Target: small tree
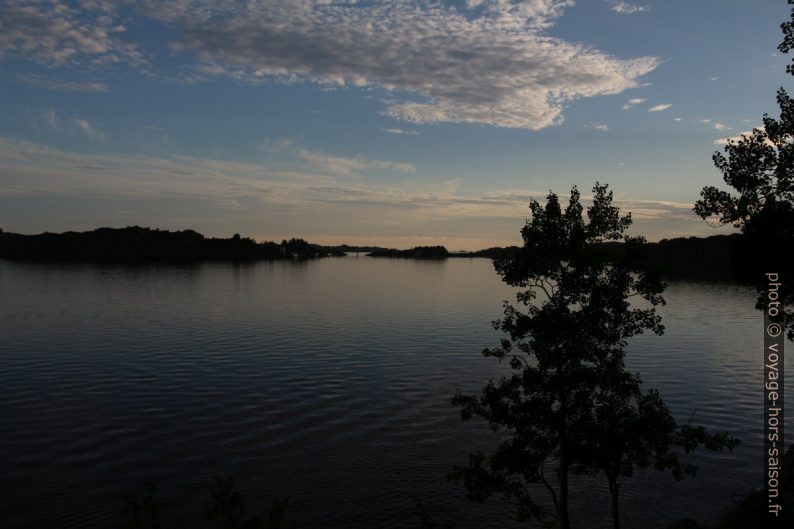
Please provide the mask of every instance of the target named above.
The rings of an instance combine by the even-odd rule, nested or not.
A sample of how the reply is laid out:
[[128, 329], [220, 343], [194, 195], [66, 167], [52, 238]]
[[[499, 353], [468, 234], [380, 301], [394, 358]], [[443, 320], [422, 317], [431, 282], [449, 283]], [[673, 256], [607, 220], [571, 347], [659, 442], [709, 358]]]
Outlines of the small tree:
[[628, 372], [617, 365], [611, 365], [604, 372], [605, 378], [593, 397], [593, 409], [592, 420], [586, 427], [581, 449], [581, 456], [575, 473], [603, 473], [607, 480], [611, 498], [611, 512], [614, 529], [620, 529], [619, 496], [622, 480], [633, 475], [635, 468], [644, 469], [652, 466], [658, 470], [670, 470], [676, 481], [696, 474], [697, 466], [681, 461], [680, 452], [690, 453], [703, 444], [709, 450], [733, 449], [740, 442], [725, 432], [710, 435], [703, 426], [678, 425], [658, 391], [654, 389], [645, 392], [641, 390], [639, 377]]
[[[501, 431], [508, 437], [488, 459], [481, 453], [471, 456], [468, 466], [453, 470], [451, 478], [464, 481], [470, 498], [481, 501], [496, 492], [517, 500], [519, 518], [548, 521], [548, 514], [531, 494], [528, 484], [541, 483], [549, 492], [560, 527], [568, 529], [568, 479], [573, 465], [582, 460], [584, 428], [593, 420], [593, 397], [607, 364], [623, 366], [623, 350], [627, 338], [648, 330], [661, 335], [664, 329], [654, 307], [662, 303], [663, 283], [636, 268], [638, 249], [645, 240], [623, 235], [631, 222], [631, 215], [621, 216], [606, 185], [594, 185], [594, 197], [585, 222], [579, 192], [573, 187], [567, 208], [562, 212], [557, 196], [550, 192], [545, 207], [533, 200], [530, 204], [532, 218], [522, 230], [524, 245], [516, 255], [495, 261], [496, 270], [509, 285], [525, 289], [517, 294], [517, 300], [526, 307], [526, 313], [505, 302], [504, 318], [493, 324], [510, 336], [497, 348], [483, 350], [483, 355], [509, 360], [513, 374], [489, 383], [479, 396], [456, 395], [453, 401], [461, 406], [464, 420], [476, 415], [487, 420], [494, 431]], [[626, 243], [626, 253], [615, 262], [609, 262], [602, 243], [621, 240]], [[632, 308], [627, 300], [635, 295], [648, 303], [646, 308]], [[556, 480], [547, 476], [547, 464], [554, 461]]]
[[[449, 477], [464, 482], [469, 498], [479, 502], [496, 493], [517, 501], [519, 521], [534, 518], [550, 526], [549, 513], [535, 498], [531, 486], [539, 483], [548, 491], [560, 528], [569, 529], [569, 473], [604, 473], [610, 485], [614, 525], [619, 528], [618, 503], [620, 480], [631, 475], [634, 468], [654, 465], [660, 469], [671, 469], [677, 478], [694, 472], [694, 467], [680, 462], [675, 446], [691, 451], [700, 444], [721, 448], [730, 442], [726, 434], [708, 435], [703, 428], [679, 427], [656, 391], [641, 392], [639, 377], [626, 371], [623, 361], [628, 338], [649, 331], [660, 335], [664, 330], [655, 308], [662, 303], [663, 282], [640, 267], [644, 238], [624, 235], [631, 222], [631, 215], [621, 216], [606, 185], [596, 185], [585, 223], [579, 192], [574, 188], [564, 212], [555, 193], [549, 193], [545, 207], [533, 200], [529, 205], [533, 216], [522, 230], [524, 245], [515, 255], [497, 260], [494, 267], [506, 283], [524, 289], [516, 295], [525, 312], [505, 302], [504, 317], [493, 324], [507, 334], [500, 347], [483, 350], [484, 355], [508, 361], [513, 373], [488, 383], [478, 396], [455, 395], [453, 402], [461, 406], [463, 420], [476, 416], [486, 419], [493, 430], [503, 434], [503, 441], [489, 457], [481, 452], [471, 455], [467, 466], [454, 469]], [[617, 257], [607, 254], [604, 242], [623, 241], [625, 250]], [[643, 299], [645, 308], [631, 306], [630, 298]]]

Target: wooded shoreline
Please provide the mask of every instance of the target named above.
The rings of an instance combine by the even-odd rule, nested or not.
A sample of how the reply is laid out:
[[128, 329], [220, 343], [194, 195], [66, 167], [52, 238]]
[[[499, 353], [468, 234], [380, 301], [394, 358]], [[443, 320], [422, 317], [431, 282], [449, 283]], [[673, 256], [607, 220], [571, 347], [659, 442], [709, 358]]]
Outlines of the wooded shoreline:
[[[0, 258], [13, 260], [123, 262], [139, 263], [148, 262], [246, 261], [291, 259], [300, 260], [328, 257], [340, 257], [350, 253], [361, 253], [373, 257], [424, 259], [470, 258], [479, 257], [495, 259], [505, 257], [517, 251], [518, 247], [496, 247], [470, 252], [450, 252], [443, 246], [421, 246], [403, 250], [369, 246], [353, 246], [347, 245], [327, 246], [316, 244], [297, 238], [275, 242], [257, 242], [251, 238], [235, 235], [229, 238], [208, 238], [193, 230], [169, 231], [134, 226], [125, 228], [102, 228], [85, 232], [44, 233], [36, 235], [26, 235], [0, 231]], [[673, 279], [697, 279], [721, 281], [735, 281], [731, 260], [734, 245], [740, 234], [666, 239], [646, 245], [646, 262], [665, 277]], [[623, 250], [623, 244], [618, 242], [604, 243], [605, 251], [618, 258]]]

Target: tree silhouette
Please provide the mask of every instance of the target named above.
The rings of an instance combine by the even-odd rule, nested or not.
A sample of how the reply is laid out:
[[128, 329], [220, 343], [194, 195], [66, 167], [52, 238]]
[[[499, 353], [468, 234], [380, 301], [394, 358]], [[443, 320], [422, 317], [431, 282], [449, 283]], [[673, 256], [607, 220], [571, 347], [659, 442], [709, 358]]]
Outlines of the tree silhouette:
[[[790, 15], [790, 20], [786, 21], [781, 24], [781, 29], [784, 35], [784, 40], [779, 45], [777, 49], [783, 53], [787, 53], [792, 49], [794, 49], [794, 9], [792, 9]], [[794, 58], [791, 64], [787, 65], [787, 73], [794, 75]], [[788, 0], [788, 4], [794, 4], [794, 0]]]
[[252, 239], [235, 234], [230, 238], [207, 238], [192, 230], [174, 232], [132, 226], [123, 229], [101, 228], [87, 232], [44, 233], [37, 235], [24, 235], [0, 231], [0, 258], [60, 261], [149, 262], [155, 261], [194, 262], [208, 260], [248, 261], [263, 259], [307, 259], [342, 254], [336, 251], [298, 239], [283, 240], [280, 244], [273, 242], [258, 243]]
[[[766, 289], [765, 272], [778, 272], [781, 285], [779, 294], [782, 307], [779, 318], [785, 325], [789, 339], [794, 339], [794, 222], [794, 101], [782, 87], [777, 94], [777, 102], [780, 108], [780, 119], [775, 119], [764, 113], [763, 126], [737, 139], [728, 139], [723, 153], [715, 152], [712, 159], [720, 171], [726, 184], [734, 189], [732, 193], [712, 186], [705, 186], [693, 210], [704, 219], [716, 216], [718, 225], [730, 224], [741, 229], [743, 236], [735, 248], [733, 262], [737, 277], [744, 281], [756, 285], [760, 291]], [[780, 51], [787, 52], [794, 46], [794, 7], [790, 21], [781, 24], [785, 39], [779, 46]], [[765, 310], [765, 300], [763, 294], [758, 299], [757, 308]], [[789, 65], [786, 70], [794, 76], [794, 65]]]
[[[544, 208], [534, 199], [530, 204], [532, 218], [522, 230], [524, 247], [513, 256], [495, 261], [496, 270], [507, 284], [525, 289], [517, 294], [517, 300], [527, 308], [525, 313], [506, 303], [503, 318], [493, 324], [510, 336], [497, 348], [483, 350], [483, 355], [509, 360], [513, 374], [488, 383], [480, 396], [456, 395], [453, 401], [461, 406], [464, 420], [476, 415], [485, 418], [493, 429], [509, 436], [487, 460], [482, 453], [471, 455], [468, 466], [453, 470], [452, 477], [464, 481], [470, 498], [480, 501], [497, 492], [517, 500], [520, 521], [532, 517], [545, 522], [548, 514], [532, 496], [526, 484], [542, 483], [550, 493], [560, 527], [568, 529], [568, 480], [572, 463], [578, 462], [582, 430], [592, 416], [592, 396], [598, 385], [599, 372], [607, 362], [621, 363], [626, 338], [647, 330], [661, 335], [663, 328], [654, 307], [662, 303], [662, 283], [642, 272], [634, 276], [630, 263], [643, 239], [623, 236], [631, 221], [630, 215], [621, 217], [606, 186], [595, 184], [593, 205], [586, 211], [589, 222], [585, 223], [579, 192], [573, 187], [567, 208], [562, 212], [557, 195], [550, 193]], [[620, 261], [610, 264], [602, 250], [602, 242], [624, 240], [628, 250]], [[649, 308], [632, 310], [626, 300], [637, 295], [648, 302]], [[557, 488], [546, 473], [546, 465], [555, 460]]]
[[[244, 518], [246, 507], [245, 500], [237, 490], [234, 480], [229, 478], [214, 477], [209, 496], [204, 503], [205, 516], [214, 529], [296, 529], [294, 524], [287, 525], [286, 518], [290, 499], [274, 500], [266, 518], [254, 517]], [[160, 529], [160, 510], [158, 502], [154, 496], [155, 488], [152, 480], [147, 480], [144, 484], [145, 493], [141, 494], [127, 494], [122, 497], [117, 526], [120, 529]]]
[[160, 515], [159, 506], [154, 496], [155, 488], [152, 480], [146, 480], [144, 483], [145, 492], [140, 495], [130, 493], [123, 496], [121, 501], [122, 505], [118, 513], [118, 525], [119, 529], [160, 529]]
[[[611, 487], [614, 525], [619, 528], [618, 497], [621, 478], [631, 476], [634, 467], [671, 469], [677, 478], [694, 472], [694, 467], [680, 462], [676, 446], [688, 452], [701, 444], [716, 448], [732, 444], [726, 434], [708, 435], [703, 428], [679, 427], [656, 391], [641, 392], [639, 377], [626, 371], [624, 364], [626, 339], [646, 331], [661, 334], [664, 330], [655, 308], [662, 303], [663, 282], [641, 267], [644, 238], [624, 235], [631, 222], [630, 215], [621, 216], [606, 185], [595, 185], [586, 223], [579, 193], [574, 187], [564, 212], [555, 193], [549, 193], [545, 207], [533, 200], [530, 204], [532, 217], [521, 231], [525, 245], [512, 255], [495, 261], [496, 270], [507, 284], [523, 289], [516, 296], [524, 311], [505, 302], [504, 317], [493, 324], [507, 334], [500, 347], [485, 349], [483, 355], [509, 361], [512, 373], [486, 385], [480, 395], [456, 395], [452, 401], [461, 406], [463, 420], [478, 416], [485, 419], [494, 431], [501, 432], [503, 441], [489, 457], [481, 452], [471, 455], [466, 466], [453, 469], [449, 476], [465, 484], [469, 498], [478, 502], [498, 493], [516, 501], [518, 520], [533, 518], [549, 525], [549, 512], [535, 499], [532, 484], [542, 485], [549, 494], [558, 526], [569, 529], [569, 474], [604, 472]], [[626, 250], [616, 257], [605, 251], [608, 241], [623, 241]], [[643, 300], [644, 309], [631, 305], [631, 298]]]
[[576, 473], [603, 473], [607, 480], [611, 498], [611, 512], [614, 529], [620, 528], [619, 497], [622, 480], [632, 476], [636, 468], [645, 469], [652, 466], [659, 471], [669, 470], [677, 481], [696, 474], [697, 466], [680, 460], [680, 452], [690, 453], [702, 445], [711, 450], [733, 449], [740, 441], [723, 432], [709, 434], [703, 426], [678, 425], [658, 391], [654, 389], [642, 392], [639, 377], [628, 372], [618, 365], [607, 366], [605, 373], [607, 379], [602, 381], [593, 396], [593, 410], [590, 423], [585, 426]]
[[289, 500], [274, 500], [267, 518], [252, 517], [244, 519], [246, 507], [245, 501], [237, 490], [233, 479], [227, 478], [215, 477], [209, 498], [205, 502], [205, 515], [215, 529], [286, 529], [285, 518], [289, 504]]

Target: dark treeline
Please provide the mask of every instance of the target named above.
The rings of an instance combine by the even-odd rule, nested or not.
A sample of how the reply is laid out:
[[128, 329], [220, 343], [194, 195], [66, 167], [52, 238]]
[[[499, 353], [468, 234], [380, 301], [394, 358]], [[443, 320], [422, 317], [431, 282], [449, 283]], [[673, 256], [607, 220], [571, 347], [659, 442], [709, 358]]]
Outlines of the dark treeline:
[[385, 251], [389, 250], [388, 248], [376, 246], [359, 246], [353, 245], [344, 244], [336, 246], [327, 246], [326, 248], [331, 251], [337, 252], [348, 253], [368, 253], [381, 251]]
[[0, 231], [0, 258], [63, 261], [97, 261], [120, 262], [227, 260], [243, 261], [265, 259], [306, 259], [340, 254], [300, 239], [285, 240], [280, 243], [270, 242], [258, 243], [251, 238], [241, 237], [237, 234], [230, 238], [207, 238], [193, 230], [171, 231], [146, 228], [135, 226], [120, 229], [102, 228], [86, 232], [45, 233], [37, 235], [22, 235]]
[[[646, 243], [641, 260], [647, 269], [652, 269], [664, 277], [672, 279], [707, 279], [721, 281], [736, 281], [734, 262], [740, 234], [718, 235], [703, 238], [699, 237], [664, 239], [655, 243]], [[606, 251], [616, 259], [624, 253], [624, 244], [612, 242], [605, 244]]]
[[[655, 270], [664, 277], [672, 279], [709, 279], [721, 281], [735, 281], [734, 252], [740, 234], [710, 236], [705, 238], [696, 237], [665, 239], [658, 242], [645, 244], [642, 260], [647, 268]], [[427, 259], [438, 259], [458, 257], [484, 257], [494, 259], [509, 257], [518, 251], [518, 247], [494, 247], [474, 252], [449, 252], [442, 246], [424, 246], [407, 250], [383, 249], [369, 253], [370, 256]], [[622, 242], [610, 242], [603, 245], [606, 252], [614, 259], [620, 258], [625, 250]]]
[[[323, 246], [296, 239], [259, 243], [249, 237], [208, 238], [193, 230], [171, 231], [134, 226], [120, 229], [102, 228], [86, 232], [45, 233], [37, 235], [24, 235], [0, 231], [0, 258], [60, 261], [98, 261], [121, 262], [229, 260], [245, 261], [269, 259], [305, 259], [329, 256], [341, 256], [347, 253], [361, 252], [373, 257], [436, 259], [475, 257], [498, 259], [514, 254], [518, 247], [494, 247], [472, 252], [450, 252], [443, 246], [418, 246], [407, 250], [391, 249], [373, 246]], [[710, 279], [728, 281], [735, 279], [732, 263], [734, 248], [740, 236], [736, 234], [705, 237], [673, 238], [647, 244], [645, 261], [664, 276], [670, 278]], [[605, 243], [606, 251], [617, 258], [624, 252], [622, 242]]]
[[411, 249], [405, 250], [388, 249], [375, 251], [367, 254], [372, 257], [394, 257], [420, 259], [445, 259], [451, 255], [444, 246], [418, 246]]
[[[235, 481], [229, 478], [215, 477], [211, 483], [210, 490], [203, 503], [204, 516], [207, 523], [196, 527], [210, 527], [218, 529], [302, 529], [293, 520], [300, 512], [301, 503], [287, 498], [275, 499], [268, 505], [250, 504], [238, 490]], [[168, 529], [169, 525], [161, 523], [162, 510], [168, 510], [169, 505], [161, 505], [156, 496], [155, 484], [150, 480], [146, 480], [142, 492], [130, 492], [123, 495], [117, 508], [117, 529]], [[765, 499], [759, 490], [736, 497], [732, 506], [723, 512], [718, 521], [712, 525], [705, 525], [689, 518], [680, 520], [669, 525], [669, 529], [745, 529], [756, 526], [759, 512], [765, 510]], [[406, 504], [406, 527], [416, 527], [420, 529], [455, 529], [454, 525], [442, 524], [439, 514], [451, 518], [452, 513], [443, 510], [438, 511], [417, 497], [414, 506], [418, 522], [416, 526], [407, 520], [410, 507]], [[782, 501], [784, 518], [780, 522], [791, 525], [794, 508], [794, 445], [791, 445], [786, 454]], [[249, 514], [251, 510], [266, 513], [258, 516]]]
[[449, 257], [482, 257], [494, 259], [507, 257], [513, 254], [520, 249], [516, 246], [511, 246], [507, 247], [493, 247], [472, 252], [454, 252], [449, 254]]
[[368, 255], [374, 257], [412, 258], [417, 259], [439, 259], [461, 257], [482, 257], [494, 259], [508, 256], [518, 250], [517, 246], [503, 247], [496, 247], [470, 252], [450, 252], [443, 246], [419, 246], [407, 250], [389, 249], [380, 248], [372, 251]]

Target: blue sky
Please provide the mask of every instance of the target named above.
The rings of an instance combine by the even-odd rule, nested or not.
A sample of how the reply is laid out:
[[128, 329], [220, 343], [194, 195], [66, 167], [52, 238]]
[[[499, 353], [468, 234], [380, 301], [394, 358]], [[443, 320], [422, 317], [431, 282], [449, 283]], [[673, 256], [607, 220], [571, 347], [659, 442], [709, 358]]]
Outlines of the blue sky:
[[322, 243], [376, 244], [400, 247], [438, 242], [456, 250], [517, 243], [529, 199], [578, 186], [585, 196], [596, 180], [610, 184], [621, 207], [635, 216], [634, 231], [654, 240], [669, 236], [721, 234], [690, 212], [701, 187], [721, 183], [710, 156], [722, 140], [759, 126], [762, 113], [776, 114], [775, 91], [790, 82], [784, 68], [789, 59], [775, 52], [789, 8], [784, 0], [691, 0], [687, 1], [535, 0], [384, 1], [282, 0], [239, 2], [220, 0], [35, 2], [4, 0], [0, 12], [0, 228], [26, 233], [140, 225], [172, 229], [194, 228], [208, 235], [228, 236], [236, 232], [263, 240], [295, 236]]

